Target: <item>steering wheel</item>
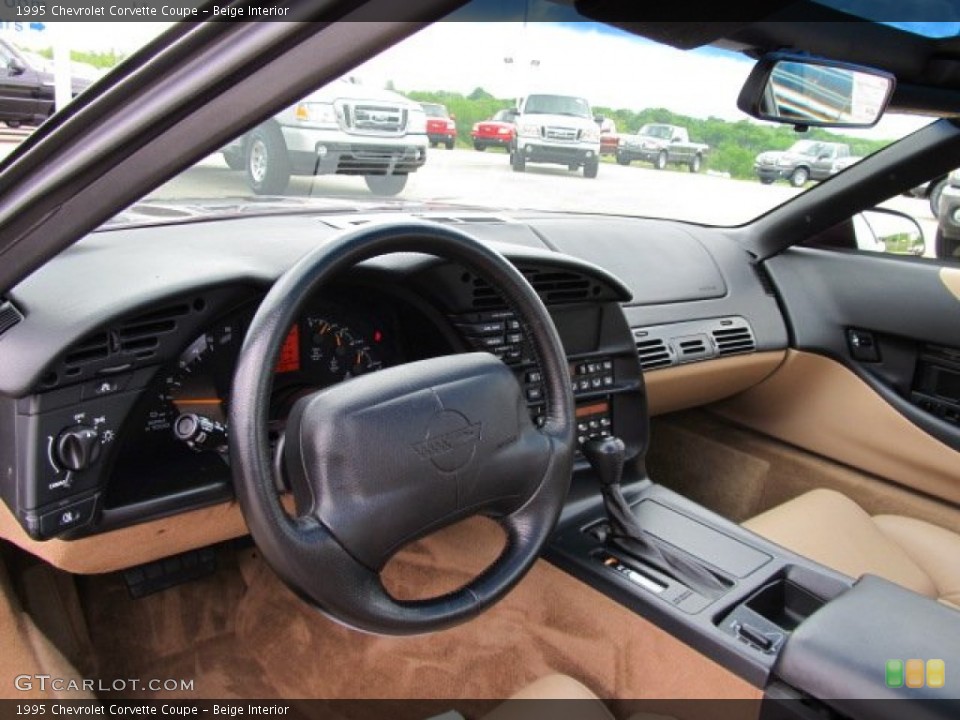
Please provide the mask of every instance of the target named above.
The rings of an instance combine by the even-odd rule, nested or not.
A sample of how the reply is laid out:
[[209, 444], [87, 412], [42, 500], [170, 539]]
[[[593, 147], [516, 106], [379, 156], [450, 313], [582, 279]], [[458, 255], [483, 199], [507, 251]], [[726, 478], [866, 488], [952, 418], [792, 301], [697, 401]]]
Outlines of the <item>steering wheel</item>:
[[[316, 248], [283, 274], [264, 298], [248, 330], [235, 371], [229, 413], [229, 443], [234, 486], [249, 529], [265, 559], [291, 590], [338, 622], [369, 632], [397, 635], [436, 631], [470, 619], [502, 598], [529, 570], [553, 530], [568, 490], [572, 472], [574, 408], [565, 355], [555, 327], [540, 298], [517, 269], [499, 253], [458, 230], [424, 221], [356, 229]], [[298, 400], [288, 417], [283, 453], [297, 508], [295, 517], [286, 513], [275, 488], [267, 427], [273, 372], [285, 337], [307, 299], [338, 274], [364, 260], [396, 252], [425, 253], [460, 264], [490, 282], [514, 312], [543, 377], [546, 420], [539, 429], [531, 422], [521, 387], [512, 372], [491, 354], [479, 352], [438, 357], [389, 368], [323, 389]], [[477, 513], [496, 519], [506, 532], [507, 543], [497, 561], [458, 591], [427, 600], [401, 601], [389, 595], [378, 575], [391, 556], [407, 543]]]

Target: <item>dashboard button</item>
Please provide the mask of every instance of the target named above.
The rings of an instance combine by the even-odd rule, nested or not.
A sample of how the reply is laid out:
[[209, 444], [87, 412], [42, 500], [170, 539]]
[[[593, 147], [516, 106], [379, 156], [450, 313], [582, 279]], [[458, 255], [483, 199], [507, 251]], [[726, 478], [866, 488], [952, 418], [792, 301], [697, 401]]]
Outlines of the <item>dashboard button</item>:
[[40, 531], [43, 537], [53, 537], [69, 530], [89, 524], [93, 518], [96, 504], [96, 498], [92, 497], [85, 500], [67, 505], [56, 510], [50, 511], [40, 516]]
[[118, 376], [114, 377], [105, 378], [87, 383], [83, 386], [82, 395], [82, 399], [88, 399], [110, 395], [125, 389], [130, 377], [128, 376]]

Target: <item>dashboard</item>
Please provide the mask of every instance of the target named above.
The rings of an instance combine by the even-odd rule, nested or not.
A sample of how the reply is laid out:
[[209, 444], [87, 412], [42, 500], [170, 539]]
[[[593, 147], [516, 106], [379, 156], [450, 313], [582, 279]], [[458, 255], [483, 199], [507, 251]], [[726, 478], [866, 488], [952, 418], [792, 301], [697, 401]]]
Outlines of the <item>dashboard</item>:
[[[0, 496], [31, 541], [83, 538], [232, 500], [227, 427], [232, 375], [250, 322], [269, 286], [307, 250], [344, 227], [340, 217], [261, 217], [170, 227], [131, 228], [96, 232], [16, 288], [8, 300], [20, 317], [0, 335], [0, 356], [7, 371], [0, 378]], [[577, 441], [615, 433], [625, 440], [629, 457], [641, 457], [648, 441], [646, 372], [719, 356], [785, 348], [786, 335], [779, 309], [734, 242], [704, 243], [693, 230], [675, 224], [614, 218], [473, 216], [457, 218], [446, 214], [434, 220], [469, 225], [463, 229], [500, 250], [521, 270], [548, 308], [565, 348], [576, 405]], [[279, 457], [286, 417], [299, 397], [410, 361], [469, 351], [491, 352], [509, 366], [522, 388], [533, 424], [543, 422], [541, 373], [514, 316], [484, 279], [453, 263], [422, 255], [396, 254], [365, 262], [306, 302], [288, 333], [273, 372], [268, 434]], [[48, 302], [52, 287], [68, 301], [53, 309]], [[283, 463], [276, 462], [277, 486], [284, 488]], [[623, 265], [624, 252], [638, 261]]]

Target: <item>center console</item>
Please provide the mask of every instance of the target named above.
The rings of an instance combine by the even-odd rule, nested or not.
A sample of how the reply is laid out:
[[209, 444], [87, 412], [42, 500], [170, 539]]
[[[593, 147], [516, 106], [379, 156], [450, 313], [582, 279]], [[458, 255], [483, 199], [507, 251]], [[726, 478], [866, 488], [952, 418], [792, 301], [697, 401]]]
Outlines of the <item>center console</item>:
[[[650, 543], [666, 552], [668, 563], [630, 552], [630, 543], [617, 542], [618, 506], [608, 496], [611, 471], [591, 456], [593, 468], [576, 473], [569, 501], [547, 555], [548, 559], [765, 691], [761, 720], [904, 717], [902, 704], [882, 702], [891, 699], [935, 700], [921, 707], [910, 704], [910, 717], [958, 717], [957, 691], [884, 683], [885, 666], [890, 658], [936, 658], [946, 666], [960, 665], [960, 614], [932, 600], [870, 575], [856, 581], [773, 544], [646, 478], [642, 455], [626, 459], [619, 487], [628, 513]], [[704, 585], [688, 569], [708, 574], [712, 581]]]
[[788, 636], [813, 612], [851, 587], [851, 580], [776, 546], [675, 493], [646, 479], [624, 482], [623, 492], [638, 523], [649, 535], [689, 562], [702, 568], [718, 581], [709, 592], [688, 585], [681, 575], [632, 556], [609, 541], [609, 522], [591, 472], [578, 473], [572, 497], [547, 556], [551, 561], [632, 609], [761, 688], [765, 685]]

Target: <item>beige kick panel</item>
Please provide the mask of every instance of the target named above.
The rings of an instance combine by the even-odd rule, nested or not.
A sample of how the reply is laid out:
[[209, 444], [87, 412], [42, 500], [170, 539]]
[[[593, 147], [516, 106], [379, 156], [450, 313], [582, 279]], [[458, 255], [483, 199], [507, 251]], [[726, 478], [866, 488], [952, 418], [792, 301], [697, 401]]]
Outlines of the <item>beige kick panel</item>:
[[934, 438], [912, 423], [889, 404], [866, 383], [838, 362], [808, 352], [788, 350], [785, 361], [773, 375], [754, 387], [713, 407], [720, 415], [748, 427], [818, 454], [925, 493], [960, 504], [960, 453]]
[[117, 571], [172, 555], [246, 535], [248, 531], [238, 503], [230, 502], [71, 541], [56, 540], [36, 541], [28, 536], [5, 504], [0, 501], [0, 536], [56, 567], [76, 574], [93, 574]]
[[773, 351], [715, 359], [644, 372], [649, 414], [658, 415], [708, 404], [730, 397], [755, 385], [770, 376], [784, 361], [785, 351]]

